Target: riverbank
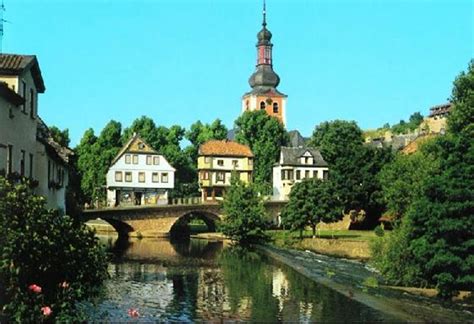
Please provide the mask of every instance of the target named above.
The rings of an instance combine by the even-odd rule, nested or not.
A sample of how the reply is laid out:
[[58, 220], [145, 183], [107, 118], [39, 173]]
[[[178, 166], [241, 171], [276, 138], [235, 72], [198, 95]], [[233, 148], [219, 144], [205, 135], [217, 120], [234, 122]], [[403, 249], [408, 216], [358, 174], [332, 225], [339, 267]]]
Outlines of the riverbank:
[[340, 230], [322, 230], [317, 232], [317, 236], [313, 238], [311, 231], [304, 231], [301, 239], [299, 233], [284, 231], [286, 230], [273, 230], [268, 232], [272, 239], [274, 245], [281, 248], [288, 248], [305, 251], [308, 250], [317, 253], [336, 257], [353, 259], [365, 261], [369, 260], [371, 256], [370, 249], [370, 242], [375, 236], [374, 231]]
[[353, 260], [339, 259], [311, 252], [292, 250], [267, 245], [257, 247], [261, 251], [318, 283], [335, 290], [348, 297], [368, 306], [386, 313], [403, 321], [444, 322], [462, 322], [474, 320], [474, 305], [461, 302], [456, 303], [448, 302], [442, 302], [436, 299], [421, 296], [385, 286], [383, 278], [373, 269], [361, 262]]

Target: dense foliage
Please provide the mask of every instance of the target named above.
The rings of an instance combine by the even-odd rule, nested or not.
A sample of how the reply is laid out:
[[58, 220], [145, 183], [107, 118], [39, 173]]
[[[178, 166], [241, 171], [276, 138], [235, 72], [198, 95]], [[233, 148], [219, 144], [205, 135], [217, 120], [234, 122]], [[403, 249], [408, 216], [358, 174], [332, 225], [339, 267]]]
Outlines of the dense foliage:
[[[400, 224], [389, 237], [374, 243], [375, 264], [389, 278], [399, 278], [401, 284], [413, 284], [435, 286], [439, 291], [441, 297], [449, 297], [461, 290], [471, 290], [474, 284], [474, 192], [474, 62], [470, 63], [467, 73], [463, 73], [455, 80], [452, 98], [453, 110], [448, 119], [448, 134], [426, 144], [421, 152], [424, 158], [434, 159], [437, 165], [433, 173], [421, 180], [403, 217]], [[403, 186], [413, 186], [412, 182]]]
[[302, 231], [307, 226], [311, 226], [314, 236], [316, 231], [316, 227], [320, 221], [328, 223], [336, 221], [342, 218], [342, 205], [337, 197], [335, 187], [331, 181], [325, 181], [314, 178], [306, 179], [294, 186], [290, 194], [289, 201], [282, 212], [281, 217], [283, 226], [292, 230], [298, 230]]
[[54, 141], [58, 143], [63, 146], [68, 147], [70, 143], [69, 130], [69, 129], [60, 130], [58, 127], [54, 126], [50, 126], [49, 129], [51, 135]]
[[[225, 139], [228, 131], [219, 119], [210, 124], [204, 124], [199, 121], [190, 126], [190, 130], [186, 131], [183, 127], [176, 125], [169, 127], [157, 126], [151, 117], [142, 116], [133, 121], [131, 125], [123, 130], [120, 123], [113, 121], [108, 123], [97, 138], [92, 129], [88, 129], [84, 134], [79, 144], [75, 149], [77, 157], [77, 168], [79, 176], [83, 202], [91, 203], [97, 201], [103, 201], [105, 197], [106, 174], [113, 159], [118, 153], [124, 144], [136, 133], [141, 137], [158, 152], [163, 155], [176, 170], [175, 189], [171, 192], [170, 197], [185, 197], [198, 195], [198, 188], [196, 162], [199, 145], [209, 139]], [[192, 144], [182, 149], [181, 144], [185, 138]]]
[[28, 183], [22, 182], [15, 184], [0, 177], [0, 227], [3, 231], [0, 241], [0, 288], [0, 312], [9, 319], [20, 322], [67, 321], [81, 319], [75, 307], [75, 302], [84, 299], [95, 293], [107, 275], [107, 261], [106, 256], [93, 234], [81, 224], [67, 216], [60, 216], [57, 212], [45, 209], [45, 198], [32, 195]]
[[251, 149], [255, 157], [254, 164], [254, 181], [261, 189], [265, 193], [269, 193], [271, 189], [272, 166], [278, 159], [281, 146], [285, 146], [289, 140], [288, 135], [283, 125], [274, 117], [270, 116], [263, 110], [258, 111], [248, 111], [243, 113], [235, 122], [236, 130], [236, 140], [241, 143], [248, 145]]
[[365, 224], [372, 227], [384, 209], [384, 205], [381, 199], [381, 186], [377, 176], [383, 166], [392, 159], [392, 152], [388, 149], [377, 149], [363, 145], [362, 132], [355, 122], [336, 120], [329, 122], [324, 122], [316, 127], [310, 141], [310, 145], [319, 148], [323, 157], [330, 166], [330, 178], [334, 185], [336, 193], [346, 211], [354, 210], [358, 211], [365, 210], [367, 217]]
[[401, 216], [405, 214], [415, 198], [421, 194], [422, 187], [425, 179], [434, 174], [437, 169], [437, 160], [431, 156], [420, 151], [410, 155], [404, 155], [400, 154], [396, 156], [392, 163], [385, 165], [378, 176], [382, 187], [383, 197], [387, 207], [387, 211], [392, 220], [398, 220]]
[[265, 221], [266, 217], [266, 213], [263, 200], [254, 184], [245, 184], [234, 176], [232, 176], [230, 188], [226, 191], [226, 196], [222, 203], [224, 218], [221, 227], [222, 233], [227, 236], [232, 240], [243, 245], [260, 242], [266, 240], [267, 236], [264, 231], [266, 226]]

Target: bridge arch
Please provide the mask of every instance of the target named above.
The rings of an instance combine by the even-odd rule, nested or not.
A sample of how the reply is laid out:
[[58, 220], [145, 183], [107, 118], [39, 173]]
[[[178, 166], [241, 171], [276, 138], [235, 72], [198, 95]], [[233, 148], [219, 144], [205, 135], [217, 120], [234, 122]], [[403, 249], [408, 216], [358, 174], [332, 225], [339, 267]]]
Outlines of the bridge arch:
[[183, 234], [187, 234], [185, 232], [188, 226], [189, 222], [193, 219], [199, 219], [203, 221], [206, 225], [209, 232], [216, 232], [216, 223], [221, 220], [222, 216], [212, 211], [206, 210], [190, 210], [180, 214], [176, 219], [172, 225], [170, 229], [170, 234], [180, 234], [180, 232], [184, 232]]

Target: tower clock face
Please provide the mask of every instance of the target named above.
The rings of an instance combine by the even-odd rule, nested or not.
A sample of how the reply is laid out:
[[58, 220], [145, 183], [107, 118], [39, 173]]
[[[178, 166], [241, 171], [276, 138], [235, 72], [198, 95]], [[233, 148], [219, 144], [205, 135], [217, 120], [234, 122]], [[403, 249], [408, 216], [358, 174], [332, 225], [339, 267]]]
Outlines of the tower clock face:
[[267, 98], [266, 101], [267, 105], [271, 105], [273, 102], [271, 98]]

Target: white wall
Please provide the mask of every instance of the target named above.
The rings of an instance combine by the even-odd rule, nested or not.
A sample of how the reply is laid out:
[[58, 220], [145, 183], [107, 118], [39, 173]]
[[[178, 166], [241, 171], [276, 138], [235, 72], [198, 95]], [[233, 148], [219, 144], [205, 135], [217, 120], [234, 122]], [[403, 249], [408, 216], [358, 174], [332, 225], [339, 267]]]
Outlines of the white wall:
[[[272, 179], [273, 187], [273, 200], [287, 200], [294, 184], [301, 182], [305, 177], [305, 171], [309, 171], [309, 178], [313, 178], [314, 172], [316, 170], [318, 179], [323, 179], [323, 172], [328, 171], [328, 167], [320, 167], [305, 165], [307, 166], [296, 166], [298, 167], [290, 166], [292, 167], [279, 165], [274, 167], [273, 168], [273, 181]], [[283, 169], [286, 170], [293, 170], [293, 179], [281, 180], [281, 173]], [[297, 171], [300, 171], [300, 179], [296, 179], [296, 175]]]
[[[141, 153], [135, 154], [131, 153], [131, 164], [125, 164], [125, 157], [128, 153], [122, 155], [116, 163], [111, 166], [107, 174], [107, 187], [125, 187], [129, 188], [152, 189], [154, 188], [159, 189], [170, 189], [174, 188], [174, 176], [175, 170], [162, 155], [152, 154], [145, 154]], [[146, 165], [146, 157], [149, 155], [159, 157], [159, 165]], [[115, 182], [115, 171], [122, 171], [122, 182]], [[132, 182], [125, 182], [125, 172], [132, 172]], [[159, 182], [152, 182], [152, 173], [157, 172], [159, 173]], [[168, 173], [168, 182], [166, 183], [161, 182], [161, 173]], [[139, 172], [145, 172], [145, 182], [143, 183], [138, 181], [139, 177]], [[138, 155], [138, 164], [133, 164], [133, 155]]]
[[[67, 170], [64, 165], [52, 159], [46, 152], [45, 146], [41, 142], [36, 142], [37, 151], [36, 166], [35, 172], [38, 176], [39, 182], [38, 186], [35, 190], [35, 193], [44, 197], [47, 199], [47, 207], [49, 208], [60, 209], [66, 212], [66, 191], [69, 181], [69, 176]], [[59, 170], [63, 170], [64, 178], [62, 187], [58, 189], [54, 188], [50, 188], [48, 178], [48, 160], [50, 163], [51, 169], [50, 176], [52, 181], [57, 181], [57, 174]]]
[[[7, 145], [9, 144], [13, 146], [13, 155], [12, 166], [14, 172], [20, 172], [21, 149], [25, 151], [25, 176], [36, 178], [36, 176], [33, 171], [33, 175], [29, 175], [30, 158], [30, 154], [33, 154], [33, 170], [35, 170], [36, 142], [36, 138], [37, 120], [30, 118], [28, 100], [26, 108], [26, 113], [23, 113], [21, 106], [16, 107], [0, 97], [0, 144]], [[7, 153], [7, 148], [0, 148], [0, 169], [7, 169], [7, 163], [6, 159]], [[34, 87], [33, 80], [29, 71], [24, 77], [27, 87], [27, 99], [29, 96], [29, 88]], [[9, 82], [13, 83], [12, 77], [8, 77]], [[7, 81], [2, 79], [0, 75], [0, 81]], [[18, 86], [16, 90], [18, 93]], [[12, 113], [10, 117], [10, 110]]]

